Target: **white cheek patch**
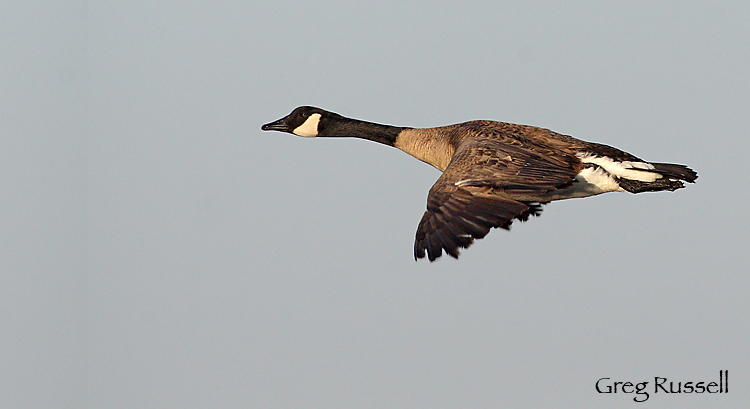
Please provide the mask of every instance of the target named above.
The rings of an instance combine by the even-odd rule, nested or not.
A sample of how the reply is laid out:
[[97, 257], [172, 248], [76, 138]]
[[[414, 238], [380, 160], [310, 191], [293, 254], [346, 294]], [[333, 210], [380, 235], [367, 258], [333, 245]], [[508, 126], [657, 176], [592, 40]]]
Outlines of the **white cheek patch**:
[[316, 137], [318, 134], [318, 126], [321, 116], [320, 114], [314, 113], [301, 125], [294, 129], [293, 132], [296, 135], [304, 137]]
[[616, 177], [632, 180], [646, 182], [653, 182], [663, 176], [650, 170], [654, 169], [653, 165], [647, 163], [626, 161], [618, 162], [606, 157], [599, 157], [591, 155], [581, 155], [579, 157], [582, 163], [592, 163], [597, 165]]

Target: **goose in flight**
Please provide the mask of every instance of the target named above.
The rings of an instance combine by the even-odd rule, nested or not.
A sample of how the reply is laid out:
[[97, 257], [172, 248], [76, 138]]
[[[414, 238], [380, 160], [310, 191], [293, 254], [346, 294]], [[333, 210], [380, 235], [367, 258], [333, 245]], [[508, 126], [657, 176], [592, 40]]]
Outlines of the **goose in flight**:
[[385, 125], [348, 118], [316, 107], [301, 106], [279, 120], [263, 125], [260, 129], [286, 132], [305, 137], [352, 137], [370, 140], [395, 147], [443, 172], [429, 191], [426, 210], [417, 228], [414, 249], [415, 260], [427, 256], [431, 262], [441, 256], [443, 251], [457, 259], [461, 248], [467, 248], [477, 239], [484, 238], [492, 228], [509, 229], [513, 220], [525, 221], [541, 214], [541, 205], [557, 200], [586, 197], [614, 191], [637, 193], [649, 191], [675, 190], [684, 187], [683, 181], [693, 183], [698, 177], [696, 172], [684, 165], [647, 162], [631, 154], [606, 145], [587, 142], [542, 128], [485, 120], [472, 121], [446, 126], [422, 129]]

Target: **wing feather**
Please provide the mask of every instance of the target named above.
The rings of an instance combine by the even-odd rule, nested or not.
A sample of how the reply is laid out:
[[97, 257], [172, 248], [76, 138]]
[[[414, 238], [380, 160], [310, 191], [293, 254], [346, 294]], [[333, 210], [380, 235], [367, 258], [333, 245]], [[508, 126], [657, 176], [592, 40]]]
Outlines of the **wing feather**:
[[570, 185], [582, 167], [574, 152], [544, 149], [541, 153], [537, 147], [520, 144], [515, 140], [507, 141], [498, 138], [468, 137], [459, 142], [452, 160], [442, 175], [429, 191], [426, 209], [416, 232], [414, 251], [415, 260], [427, 256], [431, 262], [441, 256], [443, 251], [457, 259], [460, 249], [469, 247], [475, 239], [480, 239], [486, 236], [492, 228], [509, 229], [513, 219], [525, 221], [532, 215], [539, 215], [541, 211], [540, 199], [547, 192]]

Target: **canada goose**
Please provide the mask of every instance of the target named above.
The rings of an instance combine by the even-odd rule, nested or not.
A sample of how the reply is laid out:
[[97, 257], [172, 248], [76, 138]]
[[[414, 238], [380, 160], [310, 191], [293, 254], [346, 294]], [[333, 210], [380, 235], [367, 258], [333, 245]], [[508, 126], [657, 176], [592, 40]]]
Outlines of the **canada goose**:
[[418, 226], [414, 247], [414, 260], [427, 256], [431, 262], [441, 256], [443, 250], [452, 257], [458, 258], [460, 248], [468, 248], [475, 239], [483, 238], [493, 228], [509, 229], [513, 219], [524, 221], [541, 214], [541, 205], [556, 200], [585, 197], [615, 191], [637, 193], [648, 191], [675, 190], [684, 187], [682, 181], [693, 183], [698, 177], [696, 172], [683, 165], [646, 162], [633, 155], [607, 145], [586, 142], [542, 128], [485, 120], [472, 121], [440, 127], [419, 129], [378, 124], [352, 119], [316, 107], [300, 106], [285, 117], [262, 126], [261, 130], [275, 130], [306, 137], [353, 137], [371, 140], [395, 147], [439, 169], [443, 174], [429, 191], [426, 210]]

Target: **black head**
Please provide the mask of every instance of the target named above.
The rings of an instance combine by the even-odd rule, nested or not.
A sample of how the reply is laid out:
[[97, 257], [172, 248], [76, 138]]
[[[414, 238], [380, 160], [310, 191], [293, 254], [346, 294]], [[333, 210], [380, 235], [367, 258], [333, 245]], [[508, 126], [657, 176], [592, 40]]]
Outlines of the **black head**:
[[260, 128], [265, 131], [272, 130], [291, 133], [299, 136], [308, 137], [315, 137], [319, 135], [319, 126], [322, 118], [338, 117], [338, 115], [319, 108], [308, 106], [302, 106], [295, 109], [287, 116], [276, 121], [264, 125]]

